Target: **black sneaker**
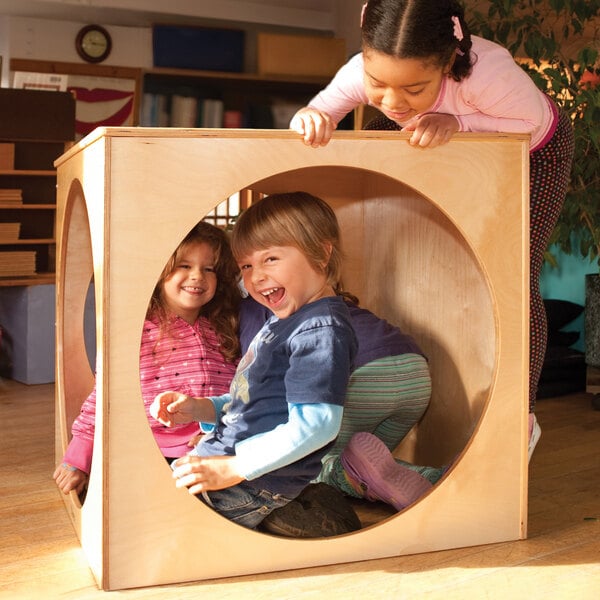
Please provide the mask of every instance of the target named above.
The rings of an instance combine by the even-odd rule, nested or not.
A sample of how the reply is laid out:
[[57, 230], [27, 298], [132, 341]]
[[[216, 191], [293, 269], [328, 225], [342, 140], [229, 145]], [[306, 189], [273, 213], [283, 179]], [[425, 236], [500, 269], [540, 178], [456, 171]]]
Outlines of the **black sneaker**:
[[353, 508], [348, 502], [343, 494], [331, 486], [323, 483], [317, 483], [308, 485], [297, 498], [293, 500], [283, 507], [273, 511], [261, 522], [260, 529], [265, 532], [282, 536], [300, 538], [312, 538], [337, 536], [361, 529], [361, 523]]

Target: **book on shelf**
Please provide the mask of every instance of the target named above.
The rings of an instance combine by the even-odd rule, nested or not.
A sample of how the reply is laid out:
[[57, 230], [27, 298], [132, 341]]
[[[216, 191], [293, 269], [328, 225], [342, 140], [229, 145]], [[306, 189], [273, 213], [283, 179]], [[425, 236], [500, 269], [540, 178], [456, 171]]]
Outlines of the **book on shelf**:
[[208, 128], [219, 128], [223, 127], [224, 104], [222, 100], [208, 98], [201, 101], [201, 109], [198, 114], [197, 122], [199, 127]]
[[243, 115], [241, 111], [237, 110], [225, 110], [223, 114], [223, 128], [243, 128]]
[[0, 251], [0, 276], [28, 276], [36, 274], [36, 251]]
[[195, 97], [175, 94], [171, 98], [171, 105], [170, 126], [175, 127], [192, 128], [196, 126], [199, 100]]
[[0, 222], [0, 242], [6, 243], [18, 241], [20, 232], [21, 223], [17, 222]]
[[0, 203], [5, 204], [15, 204], [19, 205], [22, 204], [22, 189], [0, 189]]
[[163, 94], [145, 93], [143, 96], [140, 122], [142, 126], [151, 127], [182, 127], [186, 128], [201, 127], [224, 127], [224, 104], [222, 100], [213, 98], [199, 98], [194, 96], [182, 94], [173, 94], [169, 96]]
[[0, 170], [14, 170], [14, 163], [15, 143], [0, 143]]
[[144, 93], [142, 101], [142, 109], [140, 117], [140, 125], [146, 127], [165, 127], [169, 126], [170, 117], [169, 110], [169, 99], [167, 95], [162, 94]]

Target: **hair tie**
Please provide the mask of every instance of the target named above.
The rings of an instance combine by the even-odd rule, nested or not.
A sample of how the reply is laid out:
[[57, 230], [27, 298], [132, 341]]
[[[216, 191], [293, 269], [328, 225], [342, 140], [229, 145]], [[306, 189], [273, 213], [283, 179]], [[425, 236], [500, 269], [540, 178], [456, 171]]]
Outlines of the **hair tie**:
[[363, 7], [362, 5], [360, 20], [360, 25], [361, 29], [362, 29], [364, 21], [365, 12], [367, 7], [368, 1], [366, 2], [364, 2]]
[[463, 40], [464, 36], [461, 25], [460, 20], [458, 16], [453, 16], [451, 17], [453, 24], [454, 28], [453, 29], [453, 34], [454, 36], [459, 42]]

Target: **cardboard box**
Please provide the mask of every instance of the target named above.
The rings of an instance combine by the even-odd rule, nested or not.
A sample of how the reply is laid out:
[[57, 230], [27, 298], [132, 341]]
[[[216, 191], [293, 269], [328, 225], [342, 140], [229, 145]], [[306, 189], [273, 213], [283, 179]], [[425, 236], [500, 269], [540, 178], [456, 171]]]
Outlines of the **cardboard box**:
[[325, 77], [333, 76], [336, 72], [347, 60], [345, 39], [314, 36], [288, 35], [264, 33], [258, 33], [257, 40], [257, 48], [258, 74], [263, 75], [287, 75]]
[[14, 170], [14, 161], [15, 147], [14, 143], [0, 143], [0, 170]]

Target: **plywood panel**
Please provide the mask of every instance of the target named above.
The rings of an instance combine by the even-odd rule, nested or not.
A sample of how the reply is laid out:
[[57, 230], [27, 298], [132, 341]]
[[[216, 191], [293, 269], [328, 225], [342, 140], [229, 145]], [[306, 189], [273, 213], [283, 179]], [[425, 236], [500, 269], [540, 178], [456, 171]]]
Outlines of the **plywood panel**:
[[[80, 518], [80, 537], [101, 588], [115, 589], [319, 565], [518, 539], [526, 535], [528, 307], [527, 139], [517, 136], [461, 134], [444, 147], [423, 151], [410, 147], [404, 134], [379, 132], [336, 133], [329, 146], [317, 150], [306, 147], [290, 132], [204, 130], [104, 129], [93, 134], [58, 160], [60, 214], [62, 231], [70, 231], [68, 204], [85, 199], [96, 292], [98, 376], [98, 420], [90, 490], [82, 510], [72, 499], [74, 519]], [[192, 225], [225, 198], [244, 187], [261, 192], [307, 190], [329, 201], [340, 218], [347, 255], [345, 285], [360, 296], [362, 303], [412, 333], [426, 350], [431, 365], [434, 389], [430, 411], [397, 451], [403, 456], [440, 464], [459, 457], [447, 475], [418, 503], [382, 523], [347, 536], [310, 541], [279, 538], [244, 529], [219, 516], [183, 490], [177, 490], [147, 425], [139, 388], [139, 342], [147, 302], [165, 261]], [[61, 268], [58, 323], [69, 321], [64, 295], [83, 295], [83, 284], [71, 285], [69, 271]], [[57, 404], [67, 404], [70, 359], [65, 353]], [[67, 348], [64, 337], [74, 337], [77, 325], [59, 327], [59, 348]], [[64, 233], [59, 239], [61, 260], [69, 264], [70, 251]], [[68, 431], [60, 437], [59, 455], [68, 436]], [[66, 417], [57, 425], [67, 428]]]

